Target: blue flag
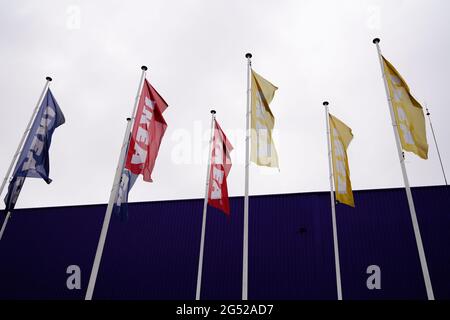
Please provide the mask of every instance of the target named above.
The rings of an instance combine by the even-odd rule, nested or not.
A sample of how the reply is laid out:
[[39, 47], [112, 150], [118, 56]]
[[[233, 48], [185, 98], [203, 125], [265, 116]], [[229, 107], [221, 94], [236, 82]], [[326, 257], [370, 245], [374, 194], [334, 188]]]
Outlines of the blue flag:
[[53, 133], [56, 128], [66, 122], [64, 116], [49, 88], [37, 113], [33, 124], [25, 141], [14, 171], [13, 176], [9, 184], [8, 193], [4, 199], [6, 206], [5, 210], [8, 212], [14, 209], [16, 203], [26, 177], [43, 178], [48, 184], [52, 181], [49, 177], [49, 171], [50, 167], [49, 160], [49, 150]]
[[128, 218], [128, 194], [135, 182], [138, 176], [130, 172], [128, 169], [124, 168], [122, 174], [120, 181], [119, 188], [114, 204], [113, 212], [116, 216], [120, 216], [122, 221], [126, 221]]

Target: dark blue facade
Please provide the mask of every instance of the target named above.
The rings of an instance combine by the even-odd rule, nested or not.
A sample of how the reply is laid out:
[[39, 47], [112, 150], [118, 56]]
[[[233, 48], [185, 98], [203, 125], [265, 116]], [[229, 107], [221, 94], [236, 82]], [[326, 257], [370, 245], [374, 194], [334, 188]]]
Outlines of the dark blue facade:
[[[203, 199], [133, 203], [129, 207], [129, 221], [124, 223], [118, 218], [112, 218], [94, 294], [94, 299], [195, 299], [195, 294]], [[336, 290], [329, 192], [257, 196], [250, 198], [249, 255], [249, 299], [282, 299], [336, 299]], [[0, 245], [0, 299], [83, 299], [88, 282], [106, 206], [94, 205], [16, 210], [13, 214]], [[427, 299], [404, 189], [355, 191], [356, 209], [341, 205], [337, 205], [337, 220], [343, 292], [344, 299]], [[231, 214], [229, 218], [213, 208], [208, 209], [205, 249], [202, 299], [241, 299], [243, 212], [243, 197], [231, 198]], [[413, 188], [413, 194], [436, 299], [450, 299], [450, 189], [446, 186]], [[81, 268], [82, 290], [69, 290], [66, 286], [66, 267], [77, 264]], [[369, 290], [366, 285], [367, 276], [366, 270], [369, 265], [378, 265], [381, 270], [381, 290]]]

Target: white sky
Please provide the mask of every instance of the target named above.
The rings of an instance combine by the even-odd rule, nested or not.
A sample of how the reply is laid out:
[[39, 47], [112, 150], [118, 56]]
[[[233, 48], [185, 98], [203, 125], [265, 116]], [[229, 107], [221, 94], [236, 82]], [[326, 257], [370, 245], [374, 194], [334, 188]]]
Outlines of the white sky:
[[[402, 186], [402, 179], [376, 49], [371, 40], [376, 36], [380, 37], [383, 52], [405, 78], [416, 98], [429, 106], [445, 167], [450, 175], [449, 83], [450, 69], [450, 2], [417, 0], [363, 1], [260, 1], [205, 1], [58, 1], [2, 1], [0, 15], [0, 84], [2, 99], [0, 109], [0, 171], [3, 178], [48, 74], [54, 78], [51, 88], [66, 118], [66, 123], [55, 131], [50, 152], [52, 184], [48, 185], [41, 179], [27, 179], [16, 207], [30, 207], [101, 203], [108, 201], [126, 123], [125, 119], [131, 113], [142, 64], [149, 66], [148, 79], [170, 105], [164, 115], [168, 124], [153, 174], [154, 184], [146, 183], [139, 179], [130, 194], [130, 201], [144, 201], [203, 197], [211, 107], [217, 110], [217, 119], [234, 146], [233, 165], [228, 180], [230, 196], [242, 195], [244, 188], [244, 139], [246, 96], [246, 52], [253, 53], [253, 67], [260, 74], [279, 87], [271, 106], [276, 119], [275, 143], [278, 151], [281, 170], [261, 170], [252, 164], [250, 180], [250, 194], [290, 193], [329, 190], [324, 111], [321, 102], [329, 99], [331, 112], [353, 129], [354, 137], [348, 152], [353, 190]], [[424, 161], [412, 154], [407, 154], [407, 168], [412, 186], [443, 184], [443, 177], [428, 124], [429, 160]]]

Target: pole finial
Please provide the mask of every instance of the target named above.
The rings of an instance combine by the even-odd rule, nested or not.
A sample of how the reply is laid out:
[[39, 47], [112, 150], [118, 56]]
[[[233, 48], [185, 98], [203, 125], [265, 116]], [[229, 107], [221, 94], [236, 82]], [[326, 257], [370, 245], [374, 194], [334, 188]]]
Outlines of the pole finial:
[[51, 82], [52, 80], [52, 78], [48, 76], [46, 78], [47, 81]]
[[216, 114], [216, 111], [213, 109], [209, 112], [214, 115]]
[[324, 106], [328, 106], [329, 104], [329, 102], [328, 101], [324, 101], [323, 104]]
[[146, 71], [148, 70], [147, 66], [143, 65], [142, 67], [141, 65], [141, 70]]
[[252, 54], [250, 53], [246, 53], [245, 57], [248, 59], [252, 58]]
[[373, 41], [374, 44], [376, 44], [380, 43], [380, 39], [378, 38], [374, 38]]
[[131, 121], [131, 118], [129, 117], [125, 119], [128, 121]]

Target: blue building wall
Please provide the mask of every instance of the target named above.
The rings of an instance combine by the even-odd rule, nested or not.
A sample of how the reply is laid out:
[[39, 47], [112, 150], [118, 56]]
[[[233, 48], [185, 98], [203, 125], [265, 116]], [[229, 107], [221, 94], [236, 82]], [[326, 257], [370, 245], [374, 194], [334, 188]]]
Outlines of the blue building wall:
[[[94, 299], [195, 299], [195, 294], [203, 199], [136, 203], [129, 204], [129, 221], [124, 223], [114, 216], [111, 222], [94, 294]], [[335, 274], [329, 192], [259, 196], [250, 197], [249, 256], [249, 299], [336, 299]], [[0, 299], [83, 299], [89, 278], [106, 205], [25, 209], [17, 210], [11, 218], [0, 246]], [[405, 193], [404, 189], [355, 191], [356, 209], [341, 205], [337, 205], [337, 223], [344, 299], [427, 299]], [[241, 299], [243, 212], [243, 197], [231, 198], [231, 214], [230, 218], [213, 208], [208, 208], [204, 264], [202, 299]], [[436, 299], [450, 299], [450, 189], [446, 186], [413, 188], [413, 194]], [[66, 286], [66, 267], [77, 264], [81, 268], [82, 290], [68, 290]], [[369, 265], [378, 265], [381, 269], [381, 290], [369, 290], [366, 285], [367, 276], [366, 270]]]

